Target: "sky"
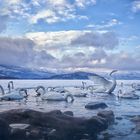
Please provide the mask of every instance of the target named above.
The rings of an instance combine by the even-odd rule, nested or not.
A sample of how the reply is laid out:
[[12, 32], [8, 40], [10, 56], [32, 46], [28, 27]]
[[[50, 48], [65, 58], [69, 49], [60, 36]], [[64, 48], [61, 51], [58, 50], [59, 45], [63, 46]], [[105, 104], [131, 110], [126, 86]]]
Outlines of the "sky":
[[35, 69], [39, 69], [53, 71], [87, 71], [91, 72], [98, 71], [108, 71], [115, 69], [122, 71], [140, 71], [140, 0], [0, 0], [0, 65], [9, 65], [25, 67]]

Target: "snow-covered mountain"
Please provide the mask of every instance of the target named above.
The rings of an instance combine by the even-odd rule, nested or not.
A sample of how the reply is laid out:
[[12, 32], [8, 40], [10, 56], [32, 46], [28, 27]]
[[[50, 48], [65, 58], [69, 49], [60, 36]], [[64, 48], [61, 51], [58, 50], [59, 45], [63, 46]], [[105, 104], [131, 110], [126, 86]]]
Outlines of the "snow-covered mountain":
[[97, 75], [95, 73], [81, 72], [72, 72], [74, 73], [61, 74], [55, 75], [50, 77], [50, 79], [88, 79], [88, 76], [92, 76]]
[[[72, 73], [62, 74], [51, 76], [50, 79], [88, 79], [88, 76], [97, 75], [101, 75], [103, 77], [109, 78], [111, 77], [107, 74], [109, 73], [104, 72], [100, 73], [98, 71], [95, 75], [95, 73], [81, 72], [76, 72]], [[122, 72], [117, 72], [119, 73], [116, 73], [112, 76], [116, 79], [119, 80], [123, 79], [121, 80], [140, 80], [140, 72], [124, 72], [126, 73]]]
[[88, 79], [88, 76], [96, 75], [94, 73], [80, 72], [68, 73], [66, 74], [62, 73], [64, 74], [56, 73], [58, 74], [51, 72], [38, 70], [34, 70], [21, 67], [13, 66], [0, 65], [0, 79]]
[[119, 72], [114, 75], [115, 78], [118, 79], [131, 80], [140, 80], [140, 71], [135, 72], [137, 71], [128, 71], [126, 72]]
[[[95, 73], [83, 72], [64, 73], [55, 73], [47, 71], [31, 69], [27, 68], [20, 67], [14, 66], [0, 65], [0, 79], [88, 79], [88, 76], [96, 75]], [[113, 75], [116, 79], [131, 80], [140, 80], [140, 72], [118, 72]], [[104, 72], [100, 73], [96, 73], [98, 74], [105, 77], [108, 77], [108, 73]]]
[[27, 68], [20, 67], [14, 66], [0, 65], [0, 79], [46, 79], [52, 76], [53, 75], [55, 74], [50, 72], [44, 71], [46, 72], [38, 70], [34, 70]]

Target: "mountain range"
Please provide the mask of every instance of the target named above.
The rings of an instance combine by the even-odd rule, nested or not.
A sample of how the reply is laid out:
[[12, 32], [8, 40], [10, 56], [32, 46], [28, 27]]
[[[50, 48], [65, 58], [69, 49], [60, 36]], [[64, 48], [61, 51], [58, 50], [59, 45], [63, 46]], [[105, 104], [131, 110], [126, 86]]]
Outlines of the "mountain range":
[[[106, 72], [100, 73], [95, 74], [95, 73], [84, 72], [78, 71], [80, 72], [64, 73], [56, 73], [48, 71], [38, 70], [26, 68], [15, 66], [0, 65], [0, 79], [88, 79], [88, 76], [93, 76], [98, 74], [104, 76], [104, 77], [108, 77], [108, 74]], [[119, 73], [115, 73], [114, 76], [116, 79], [131, 80], [140, 80], [140, 72], [117, 72]]]
[[0, 65], [0, 79], [47, 79], [52, 76], [54, 75], [54, 73], [45, 71], [46, 72], [38, 70], [37, 70], [26, 68], [14, 66]]

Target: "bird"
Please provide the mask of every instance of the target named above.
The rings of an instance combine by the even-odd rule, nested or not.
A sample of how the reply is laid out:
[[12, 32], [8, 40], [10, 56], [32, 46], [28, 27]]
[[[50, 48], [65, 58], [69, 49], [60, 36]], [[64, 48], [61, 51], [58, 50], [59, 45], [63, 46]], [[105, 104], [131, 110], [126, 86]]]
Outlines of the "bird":
[[118, 92], [117, 96], [118, 98], [129, 99], [139, 99], [139, 96], [135, 94], [135, 91], [134, 90], [130, 91], [125, 92], [127, 91], [122, 91], [121, 88]]
[[63, 87], [48, 87], [48, 89], [47, 87], [48, 91], [52, 91], [60, 93], [62, 93], [69, 92]]
[[71, 92], [73, 96], [76, 97], [87, 97], [88, 93], [87, 87], [86, 86], [86, 82], [83, 82], [82, 80], [82, 86], [78, 87], [69, 88], [68, 92], [69, 90], [70, 94]]
[[94, 86], [90, 86], [89, 85], [88, 90], [90, 90], [91, 93], [104, 93], [107, 89], [104, 87], [100, 85], [92, 85]]
[[35, 91], [37, 92], [37, 97], [41, 97], [42, 100], [55, 101], [64, 101], [69, 102], [69, 98], [71, 103], [72, 101], [73, 103], [74, 99], [73, 95], [67, 92], [68, 93], [61, 93], [54, 91], [46, 91], [45, 87], [41, 86], [38, 86]]
[[5, 94], [4, 87], [3, 89], [2, 85], [0, 85], [0, 91], [1, 95], [4, 95]]
[[74, 88], [70, 90], [69, 90], [72, 94], [73, 96], [78, 97], [87, 97], [87, 90], [85, 90], [78, 88]]
[[9, 81], [7, 87], [8, 89], [3, 90], [5, 89], [0, 85], [1, 87], [0, 86], [1, 92], [0, 93], [3, 94], [3, 93], [8, 94], [12, 91], [16, 90], [14, 89], [14, 85], [13, 81]]
[[82, 89], [86, 89], [86, 82], [82, 81], [82, 88], [81, 86]]
[[93, 93], [101, 92], [111, 94], [114, 90], [115, 89], [117, 84], [116, 79], [112, 77], [112, 74], [116, 72], [117, 72], [117, 70], [113, 70], [109, 75], [112, 80], [112, 81], [109, 80], [99, 75], [92, 76], [88, 76], [90, 77], [88, 78], [96, 84], [94, 87], [94, 84], [92, 89], [89, 90], [92, 90]]
[[140, 90], [140, 84], [133, 83], [132, 86], [132, 88], [136, 90]]
[[13, 81], [9, 81], [8, 83], [8, 87], [7, 85], [9, 91], [7, 92], [10, 93], [13, 89], [14, 91], [14, 85]]
[[28, 97], [27, 92], [27, 90], [23, 88], [13, 91], [12, 91], [8, 94], [6, 94], [2, 86], [0, 84], [0, 87], [2, 94], [0, 97], [0, 100], [5, 100], [9, 101], [14, 100], [21, 100]]

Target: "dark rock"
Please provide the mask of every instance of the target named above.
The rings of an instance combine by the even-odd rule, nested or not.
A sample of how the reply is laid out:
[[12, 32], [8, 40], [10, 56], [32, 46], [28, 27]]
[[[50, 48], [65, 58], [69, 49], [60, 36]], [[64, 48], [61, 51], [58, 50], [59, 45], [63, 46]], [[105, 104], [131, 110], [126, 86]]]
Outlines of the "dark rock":
[[117, 120], [122, 120], [124, 118], [120, 117], [116, 117]]
[[136, 125], [134, 129], [137, 134], [140, 134], [140, 115], [136, 115], [138, 116], [133, 116], [135, 117], [131, 118], [131, 121], [135, 123]]
[[102, 111], [98, 112], [98, 114], [97, 115], [105, 119], [108, 123], [109, 124], [113, 123], [115, 119], [113, 111], [109, 110], [110, 111]]
[[30, 125], [28, 124], [19, 124], [16, 123], [8, 125], [13, 129], [20, 129], [24, 130], [30, 127]]
[[110, 140], [113, 136], [114, 138], [114, 135], [109, 133], [110, 132], [104, 131], [103, 132], [102, 131], [98, 137], [99, 140]]
[[85, 108], [90, 109], [97, 109], [102, 108], [103, 109], [108, 107], [105, 103], [101, 102], [92, 102], [88, 103], [86, 106], [85, 104]]
[[139, 116], [135, 116], [131, 118], [131, 121], [136, 123], [139, 122], [140, 122], [140, 116], [138, 115]]
[[27, 137], [26, 132], [26, 130], [31, 126], [28, 124], [19, 124], [16, 123], [8, 125], [11, 127], [11, 134], [10, 135], [11, 139], [18, 139], [23, 140], [27, 138], [26, 135]]
[[21, 123], [30, 124], [30, 126], [28, 129], [28, 134], [27, 136], [27, 131], [25, 131], [26, 129], [20, 130], [22, 129], [15, 129], [11, 134], [11, 135], [13, 139], [11, 140], [19, 140], [20, 135], [23, 135], [23, 138], [26, 137], [31, 140], [32, 139], [39, 140], [37, 139], [56, 140], [79, 140], [85, 138], [85, 134], [89, 135], [88, 136], [88, 139], [92, 140], [96, 140], [97, 138], [97, 134], [106, 129], [107, 129], [108, 125], [110, 121], [113, 117], [114, 115], [112, 111], [98, 113], [98, 116], [94, 116], [88, 119], [80, 117], [74, 117], [72, 116], [72, 112], [68, 112], [62, 113], [61, 111], [57, 110], [46, 113], [41, 112], [32, 110], [18, 109], [14, 110], [12, 110], [1, 113], [0, 112], [0, 117], [6, 120], [8, 124], [15, 123]]
[[140, 134], [140, 122], [136, 124], [136, 126], [134, 130], [135, 130], [137, 134]]
[[87, 125], [88, 132], [89, 131], [93, 132], [91, 131], [93, 130], [97, 133], [102, 131], [108, 128], [108, 122], [106, 121], [107, 120], [102, 117], [98, 116], [94, 116], [88, 120], [86, 125]]
[[70, 116], [72, 116], [73, 118], [74, 115], [72, 111], [65, 111], [64, 114]]
[[10, 138], [13, 140], [25, 140], [26, 138], [26, 131], [27, 130], [23, 129], [16, 128], [11, 130]]
[[52, 129], [48, 134], [48, 138], [49, 140], [53, 140], [58, 139], [57, 136], [57, 134], [56, 129]]
[[30, 132], [28, 136], [30, 139], [38, 139], [42, 137], [42, 133], [39, 128], [33, 128]]
[[0, 118], [0, 140], [10, 140], [10, 128], [6, 121], [5, 120]]

